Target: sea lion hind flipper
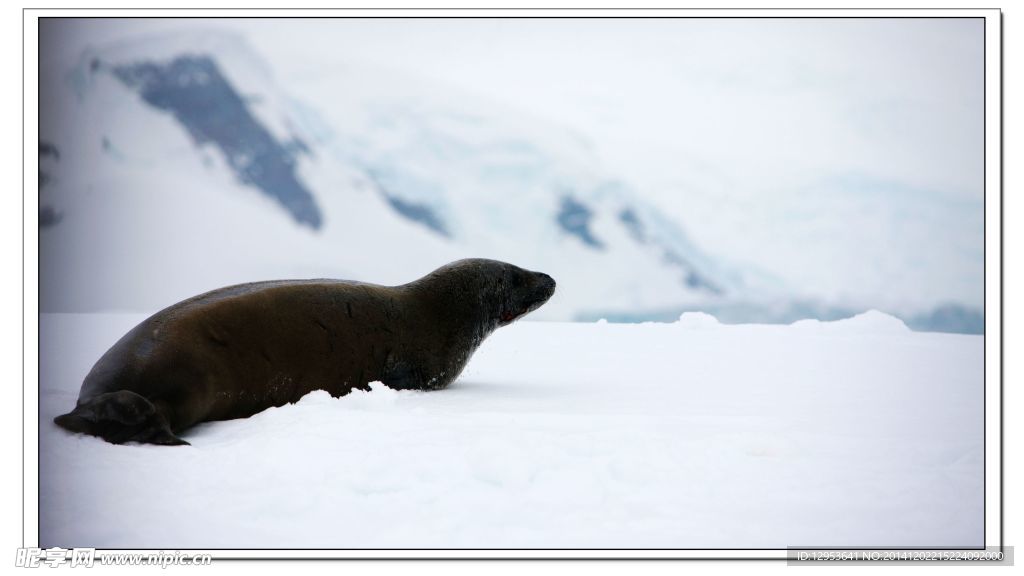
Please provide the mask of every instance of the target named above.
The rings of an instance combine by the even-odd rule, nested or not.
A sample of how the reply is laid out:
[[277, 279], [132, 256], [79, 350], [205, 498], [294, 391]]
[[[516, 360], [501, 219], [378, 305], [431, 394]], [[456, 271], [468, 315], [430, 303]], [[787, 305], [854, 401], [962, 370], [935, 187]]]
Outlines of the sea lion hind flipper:
[[98, 395], [78, 404], [72, 412], [56, 417], [53, 422], [72, 432], [83, 433], [97, 436], [111, 443], [118, 444], [129, 442], [149, 443], [161, 445], [188, 445], [188, 443], [174, 435], [165, 418], [148, 399], [134, 392], [122, 390]]

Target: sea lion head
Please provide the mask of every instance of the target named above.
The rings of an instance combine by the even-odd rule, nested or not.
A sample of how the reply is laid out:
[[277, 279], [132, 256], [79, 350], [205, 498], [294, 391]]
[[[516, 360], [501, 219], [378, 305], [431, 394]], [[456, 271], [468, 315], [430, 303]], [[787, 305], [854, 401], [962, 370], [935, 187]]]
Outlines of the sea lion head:
[[499, 262], [493, 262], [501, 266], [503, 274], [503, 278], [500, 289], [496, 291], [498, 295], [496, 306], [498, 313], [498, 326], [504, 326], [535, 310], [548, 301], [555, 292], [556, 284], [552, 277], [544, 273], [526, 270], [510, 264]]
[[507, 325], [540, 307], [555, 293], [556, 282], [549, 275], [524, 269], [508, 263], [487, 259], [474, 258], [456, 261], [442, 267], [421, 280], [435, 289], [441, 288], [452, 300], [452, 309], [461, 309], [474, 316], [477, 322], [491, 330]]

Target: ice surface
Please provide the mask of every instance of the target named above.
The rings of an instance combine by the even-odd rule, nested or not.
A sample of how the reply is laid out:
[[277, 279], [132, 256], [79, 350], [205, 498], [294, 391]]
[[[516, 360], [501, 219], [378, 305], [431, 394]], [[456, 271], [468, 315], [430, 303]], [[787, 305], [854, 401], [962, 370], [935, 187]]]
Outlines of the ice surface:
[[81, 381], [93, 362], [143, 315], [45, 314], [41, 317], [40, 452], [41, 546], [125, 548], [377, 548], [486, 547], [490, 548], [884, 546], [981, 546], [983, 499], [982, 336], [914, 333], [897, 327], [891, 317], [870, 313], [846, 321], [790, 326], [720, 325], [712, 316], [689, 314], [671, 324], [577, 324], [521, 322], [498, 331], [481, 347], [458, 382], [438, 392], [394, 391], [381, 385], [337, 399], [321, 391], [246, 419], [205, 424], [183, 434], [192, 447], [116, 446], [58, 429], [51, 419], [73, 407]]

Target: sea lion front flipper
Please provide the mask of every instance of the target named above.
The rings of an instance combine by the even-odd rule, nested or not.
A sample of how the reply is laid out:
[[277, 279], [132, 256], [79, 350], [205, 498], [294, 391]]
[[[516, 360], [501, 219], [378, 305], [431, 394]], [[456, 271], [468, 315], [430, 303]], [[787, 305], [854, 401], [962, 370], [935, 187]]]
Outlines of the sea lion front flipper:
[[56, 417], [53, 422], [70, 431], [94, 435], [114, 444], [130, 442], [149, 443], [163, 445], [188, 445], [188, 442], [176, 437], [170, 429], [166, 419], [148, 399], [134, 392], [123, 390], [101, 394], [78, 404], [72, 412]]

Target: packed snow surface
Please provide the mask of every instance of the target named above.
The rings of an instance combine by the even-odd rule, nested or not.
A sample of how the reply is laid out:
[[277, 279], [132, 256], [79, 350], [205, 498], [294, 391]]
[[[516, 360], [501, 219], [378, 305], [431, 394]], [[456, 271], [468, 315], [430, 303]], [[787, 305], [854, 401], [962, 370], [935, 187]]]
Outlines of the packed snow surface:
[[184, 434], [191, 447], [117, 446], [57, 429], [51, 419], [73, 407], [81, 381], [95, 360], [143, 315], [46, 314], [41, 317], [40, 496], [41, 546], [121, 548], [772, 548], [791, 546], [979, 546], [983, 535], [983, 339], [979, 336], [911, 332], [891, 316], [871, 313], [835, 323], [803, 322], [791, 326], [721, 325], [711, 316], [690, 313], [671, 324], [589, 324], [522, 322], [499, 330], [484, 343], [457, 383], [438, 392], [396, 391], [381, 385], [337, 399], [321, 391], [246, 419], [204, 424]]

